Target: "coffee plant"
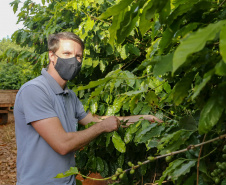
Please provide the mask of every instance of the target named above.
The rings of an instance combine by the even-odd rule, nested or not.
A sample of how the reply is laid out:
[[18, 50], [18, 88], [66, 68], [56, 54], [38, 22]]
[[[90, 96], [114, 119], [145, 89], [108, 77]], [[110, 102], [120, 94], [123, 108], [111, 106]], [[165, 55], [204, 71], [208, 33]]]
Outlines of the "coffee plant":
[[[48, 60], [47, 43], [47, 38], [49, 34], [62, 31], [70, 31], [79, 35], [85, 42], [83, 65], [80, 75], [68, 84], [83, 102], [85, 110], [100, 115], [111, 115], [122, 116], [151, 114], [163, 120], [163, 123], [150, 123], [142, 119], [130, 126], [123, 122], [118, 131], [101, 135], [81, 150], [76, 152], [76, 166], [57, 176], [59, 178], [80, 173], [84, 176], [91, 172], [98, 172], [112, 184], [133, 184], [162, 183], [182, 185], [203, 184], [226, 184], [225, 171], [225, 145], [226, 71], [226, 5], [225, 0], [96, 0], [77, 1], [73, 0], [42, 0], [42, 5], [34, 3], [30, 0], [25, 1], [22, 8], [18, 10], [19, 0], [14, 0], [11, 4], [15, 13], [19, 10], [18, 21], [24, 23], [24, 28], [16, 31], [11, 38], [21, 46], [34, 47], [34, 53], [25, 55], [34, 63], [34, 72], [39, 73], [41, 69], [46, 66]], [[21, 55], [22, 51], [12, 56], [10, 51], [6, 57], [15, 60]]]

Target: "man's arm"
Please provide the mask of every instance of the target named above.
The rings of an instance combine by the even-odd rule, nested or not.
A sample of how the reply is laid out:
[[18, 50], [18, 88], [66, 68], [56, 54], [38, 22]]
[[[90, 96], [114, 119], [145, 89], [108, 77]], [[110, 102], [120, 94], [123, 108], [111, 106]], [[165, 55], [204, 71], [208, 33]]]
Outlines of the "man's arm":
[[[151, 122], [157, 122], [162, 123], [163, 121], [152, 115], [132, 115], [134, 116], [130, 116], [120, 117], [122, 116], [116, 117], [121, 121], [125, 121], [123, 122], [127, 121], [126, 125], [132, 124], [142, 119], [147, 120]], [[85, 125], [91, 122], [97, 122], [97, 123], [110, 117], [111, 116], [103, 116], [93, 115], [89, 112], [87, 116], [83, 119], [80, 121], [79, 122], [80, 124]]]
[[[95, 124], [87, 129], [81, 131], [73, 132], [66, 132], [63, 128], [59, 119], [56, 117], [49, 118], [33, 122], [31, 124], [44, 140], [57, 152], [62, 155], [64, 155], [72, 151], [77, 150], [81, 148], [86, 145], [94, 139], [101, 134], [105, 132], [109, 132], [117, 130], [120, 124], [120, 122], [116, 117], [112, 116], [106, 119]], [[87, 117], [83, 118], [87, 120], [89, 121], [90, 117], [86, 118]], [[81, 122], [85, 122], [82, 118]], [[96, 120], [91, 120], [94, 121]]]

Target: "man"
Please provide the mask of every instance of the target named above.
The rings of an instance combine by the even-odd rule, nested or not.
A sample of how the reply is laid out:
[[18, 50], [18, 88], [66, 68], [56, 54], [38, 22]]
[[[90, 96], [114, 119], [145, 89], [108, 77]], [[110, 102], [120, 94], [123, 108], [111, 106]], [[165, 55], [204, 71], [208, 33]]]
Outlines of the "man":
[[[67, 171], [70, 167], [75, 166], [74, 151], [86, 145], [96, 137], [105, 132], [111, 132], [117, 130], [120, 125], [120, 119], [128, 120], [130, 122], [137, 122], [141, 116], [122, 117], [118, 118], [113, 116], [98, 117], [84, 111], [83, 106], [73, 91], [67, 88], [67, 81], [73, 79], [81, 69], [84, 44], [78, 36], [69, 32], [61, 32], [61, 33], [50, 35], [48, 40], [49, 56], [49, 64], [48, 69], [42, 69], [42, 75], [24, 84], [20, 89], [17, 95], [14, 107], [17, 147], [17, 185], [70, 185], [75, 184], [75, 180], [74, 176], [61, 179], [53, 179], [57, 174]], [[85, 125], [91, 122], [97, 122], [93, 126], [82, 131], [77, 131], [77, 123]], [[160, 121], [153, 116], [144, 115], [144, 119], [151, 121], [155, 120]]]

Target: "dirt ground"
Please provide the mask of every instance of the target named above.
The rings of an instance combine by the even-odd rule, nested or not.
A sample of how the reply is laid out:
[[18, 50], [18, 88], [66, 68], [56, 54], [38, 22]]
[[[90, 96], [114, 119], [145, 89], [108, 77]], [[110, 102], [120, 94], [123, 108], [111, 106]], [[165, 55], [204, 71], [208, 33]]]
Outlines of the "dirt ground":
[[[9, 123], [5, 125], [0, 125], [0, 185], [15, 185], [16, 183], [16, 159], [17, 151], [16, 144], [15, 131], [15, 127], [14, 123]], [[107, 183], [108, 182], [99, 181], [95, 181], [88, 179], [83, 179], [81, 176], [77, 176], [77, 179], [81, 180], [83, 185], [106, 185]], [[90, 177], [95, 178], [102, 178], [99, 174], [95, 174], [91, 173]]]
[[14, 126], [16, 126], [12, 123], [5, 125], [0, 125], [0, 184], [3, 185], [15, 185], [16, 183], [16, 158], [17, 152], [16, 145], [15, 130]]

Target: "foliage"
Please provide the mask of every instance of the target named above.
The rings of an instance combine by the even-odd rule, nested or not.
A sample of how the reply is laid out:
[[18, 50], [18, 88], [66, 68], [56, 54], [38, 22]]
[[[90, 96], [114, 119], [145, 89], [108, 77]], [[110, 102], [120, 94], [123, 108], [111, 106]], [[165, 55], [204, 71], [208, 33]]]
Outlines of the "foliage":
[[26, 82], [36, 76], [33, 73], [33, 66], [29, 63], [26, 61], [24, 56], [28, 53], [32, 54], [33, 52], [31, 48], [22, 48], [18, 45], [17, 45], [9, 39], [1, 39], [0, 46], [0, 89], [18, 89]]
[[[119, 115], [123, 116], [152, 114], [164, 120], [164, 124], [150, 124], [142, 120], [124, 129], [120, 128], [118, 132], [103, 134], [81, 151], [77, 151], [76, 158], [78, 168], [82, 172], [97, 171], [104, 176], [113, 175], [118, 167], [128, 168], [128, 161], [136, 162], [142, 161], [150, 155], [160, 155], [165, 153], [169, 150], [174, 151], [190, 145], [202, 142], [204, 133], [209, 140], [225, 132], [225, 98], [226, 40], [225, 34], [226, 24], [226, 6], [224, 0], [147, 0], [134, 1], [122, 0], [118, 1], [106, 0], [92, 0], [76, 1], [68, 0], [42, 1], [43, 5], [33, 3], [31, 0], [26, 0], [18, 15], [18, 20], [23, 22], [25, 28], [15, 32], [11, 38], [22, 46], [34, 46], [36, 58], [35, 67], [37, 73], [47, 62], [47, 36], [52, 33], [63, 31], [71, 31], [79, 35], [85, 42], [84, 59], [81, 73], [75, 80], [71, 81], [70, 85], [84, 104], [85, 109], [100, 115]], [[209, 174], [216, 166], [216, 161], [223, 161], [221, 153], [225, 140], [207, 145], [202, 150], [196, 150], [177, 155], [169, 165], [164, 160], [159, 160], [154, 163], [143, 165], [133, 174], [123, 178], [120, 184], [142, 183], [154, 181], [154, 174], [161, 174], [161, 177], [156, 177], [160, 185], [164, 179], [171, 180], [173, 184], [193, 184], [198, 180], [203, 184], [212, 184], [216, 180]], [[195, 176], [197, 160], [200, 160], [199, 176]], [[15, 0], [11, 4], [16, 13], [19, 1]], [[21, 54], [13, 56], [9, 55], [15, 61]], [[199, 159], [199, 152], [205, 157]], [[224, 175], [219, 181], [225, 182]]]
[[18, 89], [26, 82], [30, 80], [35, 77], [32, 72], [32, 66], [28, 63], [20, 63], [16, 65], [12, 63], [2, 62], [0, 64], [0, 89]]

